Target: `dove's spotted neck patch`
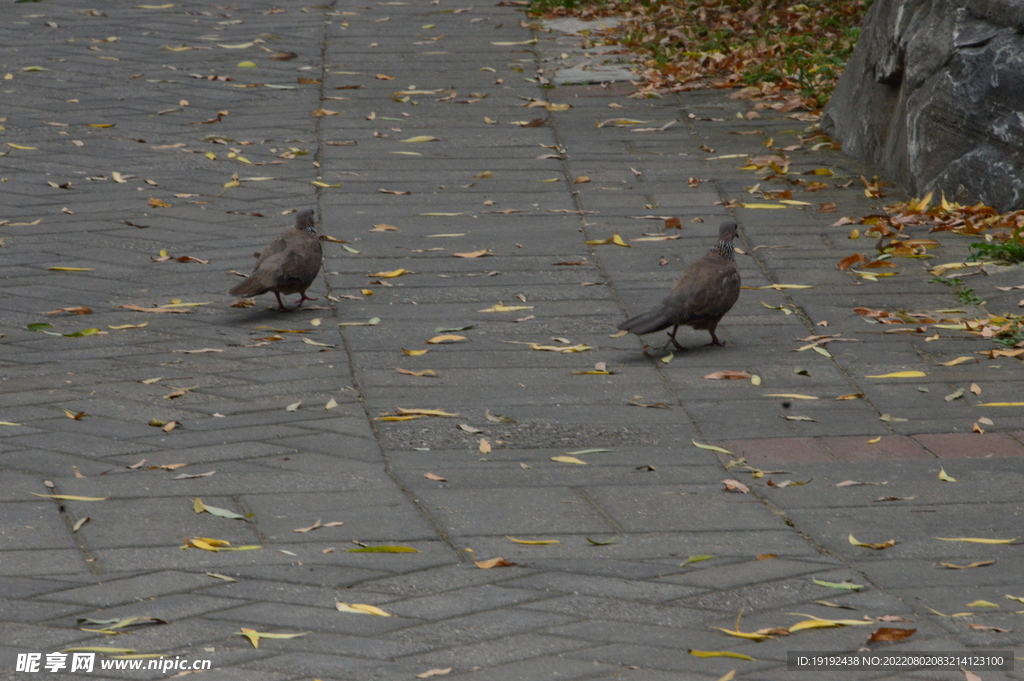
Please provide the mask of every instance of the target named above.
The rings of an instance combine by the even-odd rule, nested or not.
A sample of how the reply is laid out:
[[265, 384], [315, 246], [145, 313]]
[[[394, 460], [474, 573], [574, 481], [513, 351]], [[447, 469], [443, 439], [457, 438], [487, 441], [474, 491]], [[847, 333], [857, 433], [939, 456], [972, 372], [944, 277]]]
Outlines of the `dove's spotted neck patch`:
[[734, 250], [733, 241], [737, 235], [738, 228], [735, 222], [728, 221], [722, 223], [720, 227], [719, 240], [711, 250], [722, 257], [730, 260], [734, 259]]

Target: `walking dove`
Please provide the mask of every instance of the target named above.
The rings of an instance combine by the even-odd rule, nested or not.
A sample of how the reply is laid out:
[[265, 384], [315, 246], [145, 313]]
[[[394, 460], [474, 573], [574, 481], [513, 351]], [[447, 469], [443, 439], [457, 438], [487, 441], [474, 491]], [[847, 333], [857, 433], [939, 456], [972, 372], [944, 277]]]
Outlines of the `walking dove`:
[[709, 330], [712, 340], [711, 345], [724, 346], [714, 333], [718, 323], [737, 301], [740, 289], [740, 275], [734, 256], [733, 241], [737, 235], [737, 224], [728, 220], [720, 225], [719, 240], [708, 253], [688, 267], [665, 299], [655, 308], [620, 324], [617, 328], [641, 335], [673, 327], [668, 334], [670, 342], [683, 349], [674, 337], [680, 325], [686, 325], [699, 330]]
[[322, 249], [314, 224], [314, 210], [305, 208], [296, 215], [295, 225], [278, 235], [261, 253], [254, 269], [247, 279], [231, 289], [229, 294], [250, 297], [273, 292], [277, 298], [280, 311], [289, 311], [282, 302], [280, 294], [300, 293], [301, 297], [294, 309], [298, 309], [305, 300], [317, 300], [306, 296], [305, 292], [315, 279], [320, 269], [322, 261]]

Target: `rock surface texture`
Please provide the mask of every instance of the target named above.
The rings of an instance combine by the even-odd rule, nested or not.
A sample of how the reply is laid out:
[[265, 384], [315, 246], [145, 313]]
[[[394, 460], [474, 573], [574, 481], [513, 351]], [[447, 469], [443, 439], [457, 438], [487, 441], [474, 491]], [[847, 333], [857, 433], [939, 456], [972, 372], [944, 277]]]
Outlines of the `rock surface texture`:
[[917, 196], [936, 189], [961, 202], [983, 201], [1002, 210], [1024, 208], [1024, 2], [1017, 0], [877, 0], [868, 12], [857, 47], [823, 116], [821, 128], [841, 142], [847, 154], [879, 166]]

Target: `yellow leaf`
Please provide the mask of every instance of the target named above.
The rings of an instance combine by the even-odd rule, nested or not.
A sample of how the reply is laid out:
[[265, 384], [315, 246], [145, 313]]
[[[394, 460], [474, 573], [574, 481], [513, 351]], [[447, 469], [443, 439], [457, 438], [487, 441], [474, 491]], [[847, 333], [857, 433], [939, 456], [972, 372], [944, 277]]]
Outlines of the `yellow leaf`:
[[832, 628], [848, 626], [869, 625], [875, 623], [872, 621], [868, 621], [848, 619], [832, 620], [816, 618], [812, 616], [795, 613], [789, 613], [807, 617], [812, 617], [812, 619], [805, 620], [788, 627], [790, 632], [795, 632], [803, 630], [819, 628]]
[[442, 410], [432, 409], [408, 409], [397, 407], [396, 410], [400, 415], [417, 415], [443, 417], [455, 417], [460, 415], [456, 413], [449, 413]]
[[560, 543], [560, 540], [525, 540], [519, 539], [506, 535], [506, 538], [518, 544], [527, 545], [548, 545]]
[[612, 242], [616, 245], [627, 247], [631, 246], [621, 238], [617, 233], [613, 233]]
[[781, 394], [766, 394], [763, 396], [770, 397], [777, 397], [794, 399], [807, 400], [816, 400], [821, 398], [813, 396], [798, 394], [779, 393]]
[[93, 268], [87, 268], [65, 267], [49, 267], [48, 270], [53, 271], [66, 271], [70, 272], [89, 271], [93, 271]]
[[610, 238], [595, 240], [590, 240], [584, 241], [588, 245], [616, 245], [624, 247], [631, 247], [631, 245], [624, 240], [617, 232], [613, 232], [613, 234]]
[[399, 141], [406, 143], [419, 143], [436, 141], [440, 141], [439, 138], [434, 137], [430, 136], [416, 136]]
[[775, 639], [776, 637], [765, 634], [754, 633], [752, 632], [742, 632], [738, 630], [730, 630], [720, 627], [710, 627], [710, 628], [719, 630], [728, 635], [750, 640], [761, 641], [768, 639]]
[[583, 465], [590, 465], [590, 464], [575, 457], [569, 456], [556, 456], [550, 458], [550, 460], [558, 462], [574, 464]]
[[[52, 494], [54, 495], [46, 494], [30, 493], [34, 496], [61, 500], [84, 501], [100, 501], [109, 499], [109, 497], [104, 497], [100, 498], [70, 495]], [[19, 424], [10, 424], [13, 425], [21, 425]]]
[[38, 148], [29, 146], [24, 146], [8, 142], [7, 145], [15, 149], [26, 150], [36, 150]]
[[975, 358], [967, 356], [962, 356], [955, 359], [949, 361], [940, 363], [939, 364], [943, 366], [953, 366], [972, 361], [977, 362]]
[[694, 440], [692, 440], [693, 445], [699, 448], [726, 454], [731, 455], [733, 454], [728, 450], [720, 447], [704, 444], [699, 443]]
[[903, 371], [880, 375], [873, 375], [865, 376], [868, 378], [917, 378], [926, 376], [926, 372], [916, 371]]
[[109, 128], [114, 127], [115, 124], [109, 123], [105, 123], [107, 124], [88, 124], [88, 127], [103, 128]]
[[533, 309], [535, 308], [532, 306], [506, 306], [500, 303], [489, 308], [481, 310], [477, 310], [477, 312], [489, 313], [490, 312], [509, 312]]
[[482, 249], [482, 250], [470, 252], [460, 253], [454, 253], [452, 257], [467, 258], [475, 258], [484, 257], [492, 254], [489, 249]]
[[336, 600], [336, 610], [343, 612], [347, 612], [357, 614], [366, 614], [387, 617], [394, 616], [375, 606], [366, 604], [347, 604]]
[[938, 479], [942, 481], [949, 482], [957, 482], [957, 480], [949, 475], [945, 472], [943, 467], [941, 467], [938, 475]]
[[980, 607], [999, 608], [1000, 606], [995, 603], [983, 600], [977, 600], [967, 604], [967, 607]]
[[744, 654], [730, 651], [706, 651], [693, 649], [689, 649], [688, 653], [693, 656], [705, 658], [720, 657], [724, 657], [740, 659], [750, 661], [755, 661], [755, 658], [749, 656]]
[[408, 350], [403, 348], [402, 351], [405, 355], [410, 356], [420, 356], [429, 352], [429, 349], [417, 350]]
[[980, 403], [976, 406], [1003, 407], [1024, 406], [1024, 402], [993, 402], [989, 403]]
[[807, 289], [812, 287], [814, 285], [803, 285], [781, 284], [772, 284], [767, 286], [756, 287], [756, 290], [769, 289], [779, 290], [790, 289]]
[[372, 277], [387, 278], [395, 278], [403, 275], [409, 272], [405, 269], [401, 268], [396, 270], [373, 273], [366, 275]]
[[150, 197], [148, 200], [149, 205], [153, 207], [172, 207], [171, 204], [154, 197]]
[[242, 68], [255, 68], [258, 66], [254, 62], [250, 61], [242, 61], [237, 64], [237, 67]]
[[866, 442], [869, 444], [877, 444], [881, 439], [881, 435], [877, 437], [872, 439]]
[[802, 201], [794, 200], [782, 199], [778, 202], [788, 205], [801, 206], [807, 206], [812, 205], [811, 203]]
[[249, 639], [254, 648], [258, 648], [260, 638], [275, 639], [289, 639], [304, 636], [310, 632], [292, 633], [294, 634], [259, 632], [249, 628], [242, 627], [240, 631], [235, 635], [242, 635]]
[[[443, 344], [459, 342], [468, 340], [466, 337], [452, 334], [443, 334], [434, 337], [424, 342], [431, 344]], [[410, 353], [416, 351], [409, 351]]]
[[883, 543], [866, 543], [858, 541], [850, 532], [848, 539], [848, 541], [851, 545], [878, 550], [889, 548], [897, 543], [897, 540], [893, 539], [887, 541]]
[[319, 181], [311, 181], [311, 185], [312, 184], [318, 187], [325, 188], [338, 188], [344, 185], [343, 183], [333, 184], [329, 184]]
[[733, 681], [735, 676], [736, 670], [731, 670], [717, 680], [718, 681]]
[[990, 544], [1012, 544], [1016, 543], [1019, 537], [1011, 539], [998, 539], [976, 538], [948, 538], [936, 537], [936, 539], [943, 541], [948, 541], [969, 543]]
[[138, 8], [145, 9], [166, 9], [173, 8], [175, 5], [172, 3], [161, 5], [139, 5]]
[[420, 415], [409, 415], [407, 416], [386, 416], [374, 417], [374, 420], [389, 421], [406, 421], [418, 419], [424, 417]]
[[741, 203], [740, 206], [744, 208], [755, 209], [784, 209], [787, 207], [783, 205], [772, 204], [750, 203]]

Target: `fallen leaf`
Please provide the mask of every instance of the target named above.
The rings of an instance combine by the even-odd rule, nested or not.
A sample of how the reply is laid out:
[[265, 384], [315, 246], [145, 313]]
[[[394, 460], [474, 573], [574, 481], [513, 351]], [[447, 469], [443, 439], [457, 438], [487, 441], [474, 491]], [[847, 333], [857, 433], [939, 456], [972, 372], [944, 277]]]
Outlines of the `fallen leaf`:
[[1008, 629], [980, 624], [967, 623], [967, 626], [973, 629], [985, 631], [992, 631], [1000, 633], [1009, 633], [1010, 631]]
[[[103, 498], [56, 494], [50, 495], [46, 494], [30, 493], [33, 495], [39, 497], [61, 500], [80, 501], [100, 501], [109, 499], [111, 497], [101, 497]], [[9, 424], [12, 425], [21, 425], [19, 424]]]
[[373, 546], [366, 546], [355, 549], [347, 549], [347, 552], [372, 553], [382, 552], [383, 553], [407, 553], [414, 552], [419, 553], [420, 551], [412, 547], [393, 545], [377, 545]]
[[755, 661], [755, 658], [749, 656], [744, 654], [730, 651], [708, 651], [692, 649], [688, 649], [688, 653], [693, 656], [703, 658], [724, 657], [740, 659], [750, 661]]
[[917, 371], [903, 371], [880, 375], [873, 375], [865, 376], [868, 378], [917, 378], [926, 376], [925, 372]]
[[726, 449], [712, 445], [702, 444], [692, 440], [692, 444], [697, 447], [703, 449], [716, 452], [723, 453], [729, 455], [733, 455], [730, 451]]
[[701, 377], [705, 379], [722, 380], [733, 380], [748, 379], [753, 377], [753, 375], [745, 371], [725, 370], [721, 371], [717, 371]]
[[726, 491], [733, 492], [740, 492], [747, 495], [750, 491], [750, 488], [738, 481], [733, 479], [726, 479], [721, 481], [726, 486]]
[[[445, 344], [456, 343], [464, 341], [468, 341], [468, 338], [458, 335], [442, 334], [425, 341], [428, 344]], [[425, 351], [402, 351], [407, 353], [405, 354], [410, 354], [414, 352], [427, 352]]]
[[423, 477], [435, 481], [441, 482], [445, 482], [448, 480], [441, 476], [431, 473], [425, 473]]
[[869, 638], [867, 643], [886, 642], [899, 641], [910, 637], [918, 630], [914, 629], [908, 629], [885, 627], [879, 627]]
[[563, 463], [567, 463], [581, 465], [590, 465], [590, 464], [575, 457], [569, 456], [557, 456], [553, 457], [550, 457], [550, 460]]
[[850, 532], [848, 537], [848, 541], [851, 545], [878, 550], [889, 548], [893, 546], [897, 543], [897, 540], [891, 539], [883, 543], [866, 543], [858, 541]]
[[812, 582], [820, 586], [846, 590], [859, 590], [864, 588], [864, 586], [847, 582], [835, 583], [837, 582], [830, 582], [816, 579], [812, 579]]
[[680, 562], [680, 567], [683, 567], [689, 564], [706, 561], [714, 558], [716, 556], [705, 554], [698, 555], [694, 555], [688, 556], [681, 564]]
[[965, 565], [960, 565], [943, 562], [939, 564], [949, 569], [971, 569], [991, 565], [995, 563], [995, 560], [987, 560], [985, 561], [978, 561]]
[[496, 567], [516, 566], [516, 563], [508, 561], [501, 557], [497, 557], [492, 559], [481, 561], [474, 561], [478, 568], [483, 569], [490, 569]]
[[955, 359], [945, 362], [938, 363], [942, 366], [955, 366], [964, 363], [969, 362], [973, 362], [977, 363], [979, 361], [977, 359], [972, 357], [966, 356], [962, 356]]
[[436, 371], [428, 369], [419, 371], [409, 370], [401, 368], [396, 367], [395, 370], [402, 374], [414, 376], [419, 377], [437, 377], [438, 375]]
[[728, 635], [749, 640], [760, 641], [771, 639], [775, 639], [778, 637], [765, 634], [753, 632], [744, 632], [737, 630], [730, 630], [725, 628], [712, 626], [710, 628], [718, 630]]
[[848, 619], [841, 619], [835, 620], [825, 619], [799, 613], [787, 613], [789, 614], [809, 617], [810, 619], [802, 621], [788, 627], [790, 632], [796, 632], [810, 629], [827, 628], [835, 628], [849, 626], [859, 626], [873, 624], [869, 621]]
[[226, 509], [209, 506], [203, 503], [201, 498], [196, 497], [193, 501], [193, 509], [196, 514], [205, 512], [218, 517], [233, 519], [243, 519], [244, 521], [245, 516], [238, 514]]
[[482, 438], [479, 443], [478, 448], [479, 453], [483, 454], [487, 454], [492, 451], [492, 447], [490, 443], [487, 439]]
[[338, 601], [335, 603], [337, 611], [346, 612], [357, 614], [366, 614], [387, 617], [394, 616], [375, 606], [366, 604], [349, 604]]
[[261, 632], [248, 628], [242, 627], [240, 631], [234, 634], [244, 636], [250, 640], [254, 648], [258, 648], [260, 639], [291, 639], [307, 635], [309, 632], [293, 633], [273, 633]]
[[[450, 667], [448, 668], [436, 668], [430, 669], [422, 673], [414, 675], [417, 678], [430, 678], [436, 676], [445, 675], [451, 672], [454, 668]], [[493, 559], [497, 561], [502, 559]], [[478, 567], [481, 563], [477, 563]]]
[[977, 538], [967, 538], [963, 537], [957, 538], [952, 538], [934, 537], [937, 539], [943, 541], [988, 544], [1014, 544], [1018, 541], [1019, 537], [1011, 539], [999, 539]]
[[482, 250], [470, 252], [462, 253], [453, 253], [453, 257], [464, 258], [476, 258], [485, 257], [494, 254], [488, 249], [482, 249]]
[[519, 539], [506, 535], [506, 538], [518, 544], [536, 546], [541, 546], [561, 543], [560, 540], [525, 540]]
[[940, 470], [938, 474], [938, 479], [942, 481], [949, 482], [957, 482], [957, 480], [949, 475], [945, 472], [943, 467], [940, 467]]
[[440, 141], [439, 138], [434, 137], [430, 136], [416, 136], [406, 139], [400, 140], [400, 142], [409, 143], [420, 143], [427, 142]]

